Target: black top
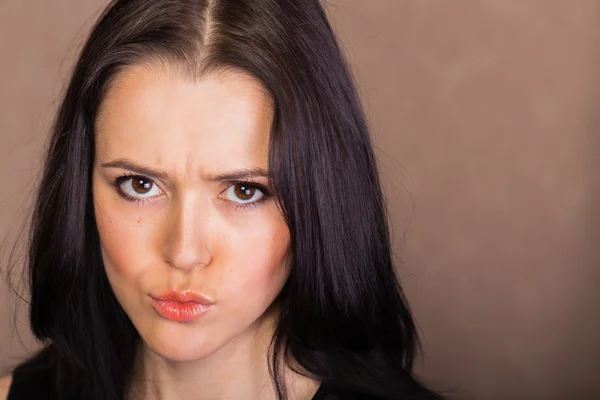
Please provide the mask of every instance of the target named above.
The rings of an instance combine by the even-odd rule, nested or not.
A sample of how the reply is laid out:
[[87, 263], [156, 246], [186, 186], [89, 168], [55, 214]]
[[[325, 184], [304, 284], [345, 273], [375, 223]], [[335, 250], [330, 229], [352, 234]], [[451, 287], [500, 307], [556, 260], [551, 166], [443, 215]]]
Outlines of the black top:
[[[51, 374], [49, 368], [39, 365], [24, 363], [13, 370], [12, 381], [8, 395], [7, 400], [43, 400], [48, 398], [48, 391], [51, 386]], [[326, 384], [322, 384], [311, 400], [341, 400], [340, 397], [334, 395], [333, 392], [326, 388]]]

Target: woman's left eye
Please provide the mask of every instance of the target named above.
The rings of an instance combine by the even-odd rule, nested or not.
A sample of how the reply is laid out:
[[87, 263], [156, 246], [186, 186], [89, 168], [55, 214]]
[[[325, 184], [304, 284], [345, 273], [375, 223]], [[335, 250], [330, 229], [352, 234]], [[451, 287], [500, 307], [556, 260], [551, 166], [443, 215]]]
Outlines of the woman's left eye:
[[244, 205], [255, 204], [262, 200], [265, 195], [264, 191], [260, 189], [255, 185], [247, 183], [235, 183], [227, 188], [224, 193], [227, 200]]

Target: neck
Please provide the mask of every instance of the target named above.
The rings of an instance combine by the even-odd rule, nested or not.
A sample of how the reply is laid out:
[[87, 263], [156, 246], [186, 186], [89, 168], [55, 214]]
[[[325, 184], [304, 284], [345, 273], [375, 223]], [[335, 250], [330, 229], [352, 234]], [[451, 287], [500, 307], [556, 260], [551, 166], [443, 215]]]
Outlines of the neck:
[[[268, 312], [262, 320], [212, 354], [199, 360], [179, 362], [166, 359], [155, 353], [142, 341], [138, 353], [131, 388], [132, 399], [160, 400], [212, 399], [217, 400], [259, 399], [275, 400], [277, 396], [269, 372], [268, 350], [274, 329], [275, 314]], [[310, 400], [320, 384], [314, 380], [295, 373], [287, 366], [282, 363], [283, 374], [290, 399]]]

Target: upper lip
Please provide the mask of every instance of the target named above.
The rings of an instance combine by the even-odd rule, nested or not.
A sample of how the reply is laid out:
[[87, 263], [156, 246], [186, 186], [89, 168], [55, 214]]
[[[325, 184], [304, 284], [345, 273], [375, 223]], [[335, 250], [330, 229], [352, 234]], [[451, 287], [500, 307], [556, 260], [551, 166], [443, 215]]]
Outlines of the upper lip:
[[190, 289], [184, 290], [170, 289], [159, 293], [156, 295], [151, 295], [151, 297], [157, 300], [162, 301], [170, 301], [184, 303], [188, 302], [192, 302], [205, 305], [211, 305], [215, 302], [209, 297], [205, 295]]

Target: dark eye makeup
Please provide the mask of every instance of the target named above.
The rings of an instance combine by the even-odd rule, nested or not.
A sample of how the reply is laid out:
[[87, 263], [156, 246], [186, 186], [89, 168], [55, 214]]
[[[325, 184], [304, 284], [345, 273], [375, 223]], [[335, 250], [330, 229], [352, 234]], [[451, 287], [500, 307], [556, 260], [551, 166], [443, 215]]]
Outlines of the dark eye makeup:
[[[128, 194], [123, 190], [123, 184], [129, 181], [134, 181], [139, 185], [146, 189], [156, 185], [152, 179], [137, 174], [125, 173], [115, 179], [112, 183], [116, 190], [118, 195], [127, 201], [134, 203], [144, 203], [152, 198], [135, 197]], [[258, 206], [267, 199], [272, 196], [270, 192], [264, 185], [255, 182], [244, 180], [237, 180], [235, 181], [227, 181], [227, 190], [232, 186], [239, 185], [242, 187], [258, 190], [263, 194], [258, 200], [252, 202], [240, 203], [233, 201], [228, 201], [229, 203], [233, 203], [234, 208], [246, 210], [254, 208]]]

